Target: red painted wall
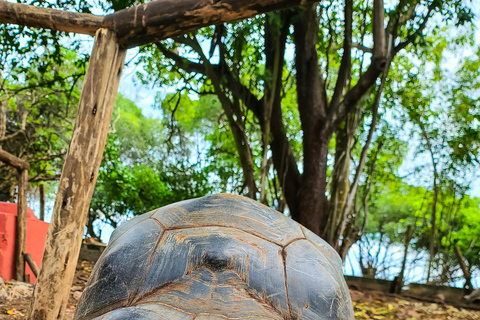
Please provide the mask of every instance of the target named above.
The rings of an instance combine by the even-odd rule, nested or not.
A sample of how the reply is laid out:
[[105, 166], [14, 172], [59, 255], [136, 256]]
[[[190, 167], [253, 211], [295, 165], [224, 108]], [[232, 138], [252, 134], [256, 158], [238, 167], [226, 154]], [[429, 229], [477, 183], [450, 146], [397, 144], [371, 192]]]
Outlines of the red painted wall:
[[[15, 277], [14, 271], [15, 265], [14, 261], [15, 249], [16, 220], [17, 210], [17, 205], [10, 203], [0, 202], [0, 274], [4, 280], [9, 280]], [[26, 250], [33, 258], [38, 266], [40, 267], [42, 258], [49, 224], [39, 220], [35, 216], [32, 210], [28, 207], [27, 212], [27, 239]], [[30, 274], [30, 281], [35, 284], [36, 280], [28, 265], [26, 265], [26, 274]]]

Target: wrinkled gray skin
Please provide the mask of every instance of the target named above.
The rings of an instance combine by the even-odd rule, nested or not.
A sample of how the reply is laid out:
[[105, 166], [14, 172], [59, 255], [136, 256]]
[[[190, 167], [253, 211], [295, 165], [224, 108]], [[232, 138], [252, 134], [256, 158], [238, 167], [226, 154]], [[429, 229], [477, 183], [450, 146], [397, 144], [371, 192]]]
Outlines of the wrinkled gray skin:
[[337, 253], [323, 240], [292, 220], [248, 198], [226, 194], [219, 194], [173, 204], [137, 217], [123, 224], [113, 233], [108, 246], [95, 266], [91, 277], [77, 307], [75, 319], [100, 319], [104, 320], [133, 319], [286, 319], [354, 320], [351, 300], [342, 272], [342, 263]]

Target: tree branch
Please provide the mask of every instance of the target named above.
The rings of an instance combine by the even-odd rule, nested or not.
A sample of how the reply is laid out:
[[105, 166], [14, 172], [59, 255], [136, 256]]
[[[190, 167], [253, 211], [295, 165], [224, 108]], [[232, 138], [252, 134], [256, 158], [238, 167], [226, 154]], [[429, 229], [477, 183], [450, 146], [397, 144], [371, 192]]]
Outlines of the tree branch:
[[346, 85], [348, 77], [351, 72], [351, 59], [352, 37], [353, 10], [353, 0], [345, 0], [345, 17], [344, 36], [343, 53], [341, 63], [338, 74], [337, 80], [331, 102], [330, 103], [330, 109], [334, 106], [338, 105], [343, 94], [344, 89]]
[[[236, 113], [235, 110], [239, 111], [239, 108], [235, 108], [232, 102], [221, 87], [219, 78], [210, 62], [205, 55], [198, 41], [194, 38], [189, 44], [199, 55], [204, 64], [207, 76], [209, 77], [214, 87], [216, 95], [217, 95], [227, 116], [234, 139], [242, 167], [244, 178], [244, 182], [248, 188], [248, 196], [253, 199], [256, 199], [257, 188], [255, 183], [253, 158], [248, 139], [245, 130], [241, 121], [242, 116]], [[220, 59], [224, 59], [223, 54]], [[222, 60], [224, 64], [226, 62]]]
[[374, 104], [372, 107], [372, 120], [366, 142], [362, 149], [359, 163], [356, 169], [355, 176], [347, 197], [347, 201], [342, 214], [342, 222], [337, 232], [338, 236], [342, 235], [345, 229], [347, 221], [347, 217], [351, 210], [360, 179], [360, 177], [363, 172], [364, 167], [366, 160], [367, 153], [376, 128], [378, 110], [381, 98], [386, 81], [391, 61], [390, 60], [382, 77], [382, 80], [380, 85], [375, 96]]
[[59, 153], [57, 154], [49, 155], [37, 158], [28, 159], [29, 164], [30, 163], [33, 163], [43, 161], [49, 161], [54, 159], [63, 157], [66, 153]]
[[352, 43], [352, 47], [362, 51], [366, 53], [373, 53], [373, 49], [365, 46], [363, 44], [359, 43]]
[[[373, 41], [374, 39], [373, 57], [379, 59], [385, 59], [386, 53], [386, 45], [385, 47], [386, 42], [384, 24], [384, 4], [383, 0], [374, 0], [373, 17]], [[385, 68], [385, 63], [383, 66], [378, 66], [382, 69]]]
[[155, 46], [162, 52], [164, 56], [174, 61], [177, 67], [182, 69], [187, 72], [192, 73], [190, 72], [199, 73], [204, 75], [206, 74], [206, 70], [204, 65], [200, 63], [196, 63], [189, 60], [167, 49], [164, 45], [159, 42], [154, 42]]
[[374, 0], [373, 17], [373, 32], [374, 44], [373, 53], [370, 65], [364, 74], [361, 75], [356, 85], [345, 94], [343, 99], [336, 108], [333, 104], [327, 119], [328, 130], [330, 131], [343, 121], [348, 113], [351, 112], [354, 107], [371, 86], [374, 85], [378, 77], [384, 70], [387, 65], [385, 31], [384, 26], [384, 7], [383, 0]]
[[407, 36], [406, 40], [400, 43], [394, 48], [394, 52], [395, 54], [399, 52], [399, 51], [403, 49], [411, 43], [413, 43], [417, 38], [422, 33], [425, 28], [427, 23], [434, 8], [433, 4], [432, 3], [429, 7], [428, 11], [421, 24], [417, 30], [411, 34]]
[[383, 141], [380, 141], [379, 143], [372, 162], [371, 164], [370, 171], [370, 181], [367, 181], [369, 185], [365, 184], [365, 190], [362, 201], [363, 209], [364, 213], [364, 217], [360, 231], [360, 232], [363, 236], [367, 223], [368, 217], [368, 203], [369, 195], [370, 195], [373, 183], [373, 178], [375, 166], [376, 160], [377, 162], [378, 155], [380, 151], [383, 146]]
[[0, 101], [0, 141], [4, 140], [6, 129], [6, 107], [7, 99]]
[[29, 181], [30, 182], [32, 183], [44, 181], [52, 181], [59, 180], [61, 175], [59, 174], [57, 175], [42, 175], [30, 178]]
[[310, 6], [298, 10], [298, 15], [295, 19], [294, 30], [295, 54], [295, 58], [297, 86], [297, 95], [298, 105], [302, 126], [304, 133], [312, 129], [321, 119], [325, 119], [327, 115], [327, 100], [324, 81], [320, 74], [320, 70], [316, 48], [319, 23], [316, 12], [316, 6]]
[[282, 85], [285, 49], [290, 23], [290, 13], [286, 11], [278, 13], [281, 22], [280, 27], [277, 22], [270, 20], [271, 16], [267, 15], [265, 22], [265, 54], [266, 58], [265, 69], [269, 71], [272, 77], [270, 81], [265, 81], [264, 106], [264, 115], [263, 113], [264, 125], [262, 128], [263, 144], [263, 149], [261, 171], [261, 194], [260, 201], [265, 203], [266, 191], [266, 186], [265, 182], [268, 174], [267, 157], [267, 153], [270, 140], [273, 110], [280, 115], [280, 121], [276, 121], [275, 125], [283, 127], [281, 107], [281, 99], [282, 101], [281, 89]]

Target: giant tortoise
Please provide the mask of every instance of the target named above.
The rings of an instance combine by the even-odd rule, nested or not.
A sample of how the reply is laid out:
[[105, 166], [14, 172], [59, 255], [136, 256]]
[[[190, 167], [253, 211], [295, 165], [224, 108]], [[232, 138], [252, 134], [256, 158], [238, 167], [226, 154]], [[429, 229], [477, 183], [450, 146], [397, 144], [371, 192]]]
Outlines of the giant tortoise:
[[122, 319], [323, 319], [353, 319], [353, 311], [349, 292], [343, 277], [341, 260], [335, 251], [323, 240], [299, 224], [279, 213], [259, 203], [244, 197], [227, 194], [219, 194], [176, 203], [139, 216], [123, 224], [113, 233], [108, 246], [96, 264], [77, 307], [75, 319], [117, 320]]

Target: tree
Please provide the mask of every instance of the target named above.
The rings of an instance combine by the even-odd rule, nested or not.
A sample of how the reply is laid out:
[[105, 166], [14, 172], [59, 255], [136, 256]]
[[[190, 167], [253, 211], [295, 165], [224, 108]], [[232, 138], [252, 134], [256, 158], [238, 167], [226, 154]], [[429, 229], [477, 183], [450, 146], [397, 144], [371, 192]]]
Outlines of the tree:
[[[405, 230], [406, 225], [413, 225], [416, 230], [413, 244], [418, 253], [424, 250], [430, 253], [426, 276], [427, 282], [448, 283], [454, 281], [459, 266], [453, 250], [457, 244], [469, 255], [478, 252], [477, 214], [479, 209], [477, 201], [469, 197], [467, 193], [473, 180], [477, 177], [478, 165], [477, 158], [479, 137], [476, 128], [478, 104], [477, 91], [479, 78], [475, 71], [478, 66], [478, 48], [474, 45], [472, 33], [457, 33], [452, 41], [446, 41], [451, 29], [447, 28], [429, 38], [430, 48], [424, 48], [425, 52], [414, 60], [408, 54], [399, 56], [396, 63], [410, 76], [406, 77], [393, 76], [385, 91], [389, 98], [385, 102], [385, 107], [391, 110], [388, 122], [398, 139], [407, 139], [416, 159], [414, 170], [403, 178], [399, 177], [397, 164], [401, 163], [401, 159], [384, 162], [381, 157], [372, 157], [376, 162], [372, 193], [362, 192], [369, 195], [368, 206], [371, 217], [365, 225], [366, 209], [362, 224], [367, 226], [362, 235], [378, 241], [387, 239], [388, 243], [402, 243], [403, 239], [395, 232]], [[445, 60], [446, 52], [460, 53], [468, 47], [473, 53], [453, 69], [450, 61]], [[472, 220], [467, 224], [471, 231], [470, 238], [460, 241], [457, 237], [464, 227], [466, 215]], [[363, 254], [371, 267], [374, 261], [367, 248]], [[478, 263], [470, 257], [467, 264], [473, 271]], [[394, 140], [390, 136], [382, 134], [384, 144]], [[386, 163], [393, 167], [388, 168], [390, 175], [384, 176]], [[404, 183], [421, 185], [423, 187], [406, 187]], [[387, 144], [379, 154], [392, 149]], [[390, 221], [394, 229], [389, 231]]]
[[[116, 101], [116, 113], [113, 118], [111, 132], [109, 136], [100, 169], [99, 175], [90, 207], [87, 225], [87, 233], [92, 237], [98, 236], [94, 227], [95, 220], [99, 219], [115, 228], [119, 222], [130, 216], [144, 213], [171, 203], [205, 195], [212, 190], [203, 167], [199, 164], [193, 164], [189, 163], [190, 152], [188, 143], [182, 147], [168, 151], [165, 147], [171, 139], [178, 136], [170, 133], [170, 129], [163, 125], [159, 120], [145, 117], [135, 104], [119, 94]], [[184, 117], [180, 123], [194, 131], [195, 127], [200, 127], [190, 118]], [[191, 102], [186, 99], [183, 108], [179, 108], [177, 116], [187, 110], [193, 110]], [[171, 117], [165, 116], [164, 120], [169, 121]], [[169, 109], [165, 102], [164, 110]]]
[[[433, 41], [433, 54], [424, 56], [426, 60], [423, 65], [414, 65], [406, 60], [404, 64], [405, 68], [410, 69], [415, 68], [419, 72], [408, 79], [396, 93], [399, 104], [405, 109], [407, 120], [414, 124], [411, 137], [417, 136], [421, 142], [417, 148], [417, 154], [421, 155], [427, 152], [430, 164], [433, 197], [430, 216], [429, 265], [427, 275], [427, 283], [430, 278], [433, 262], [439, 245], [437, 236], [438, 200], [441, 189], [452, 189], [453, 197], [459, 195], [461, 199], [474, 177], [475, 168], [478, 163], [475, 159], [479, 149], [478, 142], [480, 138], [474, 124], [478, 102], [474, 97], [474, 91], [479, 85], [479, 77], [468, 70], [476, 67], [480, 67], [478, 55], [466, 60], [454, 75], [442, 65], [443, 53], [447, 44], [444, 37]], [[472, 35], [467, 34], [458, 36], [456, 42], [466, 45]], [[427, 76], [429, 66], [433, 68], [433, 77]]]
[[[186, 87], [199, 93], [214, 92], [218, 97], [230, 125], [242, 163], [244, 180], [248, 186], [247, 195], [257, 199], [257, 187], [252, 176], [259, 166], [265, 177], [265, 155], [271, 154], [271, 161], [275, 169], [274, 179], [279, 185], [292, 217], [336, 246], [347, 214], [344, 210], [329, 210], [329, 201], [326, 196], [328, 184], [327, 172], [330, 140], [347, 119], [355, 118], [363, 104], [362, 97], [374, 87], [379, 101], [383, 85], [376, 82], [388, 68], [398, 52], [418, 42], [422, 37], [430, 19], [436, 12], [443, 12], [460, 24], [472, 19], [470, 12], [455, 1], [429, 2], [401, 1], [395, 6], [384, 6], [382, 1], [354, 3], [348, 0], [302, 7], [266, 14], [264, 18], [256, 18], [243, 22], [203, 29], [197, 33], [145, 47], [143, 61], [148, 62], [143, 77], [165, 84], [172, 83], [171, 79], [162, 78], [161, 74], [177, 70], [179, 79], [183, 79]], [[289, 132], [285, 111], [293, 108], [285, 103], [292, 103], [300, 119], [301, 131], [294, 134], [302, 136], [301, 155], [297, 158]], [[250, 159], [253, 140], [244, 128], [251, 118], [256, 124], [250, 128], [263, 137], [263, 159], [260, 166]], [[293, 78], [296, 101], [286, 98], [288, 84]], [[352, 119], [353, 124], [342, 126], [349, 129], [350, 140], [360, 121]], [[353, 144], [347, 143], [340, 151], [348, 155], [347, 149]], [[341, 215], [332, 219], [331, 227], [327, 227], [330, 215]], [[348, 182], [337, 193], [348, 191]], [[333, 174], [332, 177], [349, 178], [344, 174]], [[363, 171], [363, 163], [359, 167], [359, 176]], [[337, 165], [343, 170], [350, 165]], [[210, 50], [208, 57], [205, 51], [209, 44]], [[294, 59], [290, 56], [293, 48]]]
[[[54, 57], [47, 53], [34, 57], [30, 61], [31, 65], [23, 65], [16, 63], [7, 71], [3, 72], [0, 84], [2, 92], [0, 114], [0, 148], [30, 163], [29, 181], [33, 183], [58, 179], [63, 163], [63, 156], [70, 140], [76, 110], [80, 93], [81, 79], [85, 71], [84, 59], [75, 53], [61, 48], [59, 53], [63, 62], [59, 65]], [[8, 199], [12, 202], [14, 189], [16, 184], [15, 169], [5, 166], [0, 166], [0, 194], [8, 195]]]

